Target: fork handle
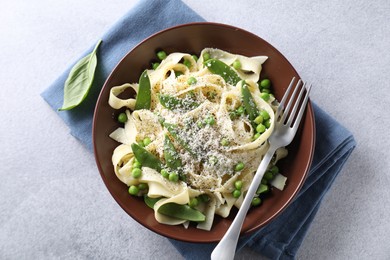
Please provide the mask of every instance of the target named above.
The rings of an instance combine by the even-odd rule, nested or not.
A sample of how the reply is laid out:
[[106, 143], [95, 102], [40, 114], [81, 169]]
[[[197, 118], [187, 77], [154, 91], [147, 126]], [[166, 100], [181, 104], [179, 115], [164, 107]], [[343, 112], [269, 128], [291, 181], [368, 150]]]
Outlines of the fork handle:
[[237, 214], [229, 228], [221, 240], [212, 252], [211, 257], [212, 260], [219, 260], [221, 259], [232, 260], [234, 257], [238, 240], [242, 226], [246, 216], [249, 209], [254, 195], [269, 164], [275, 151], [274, 147], [270, 147], [261, 162], [258, 168], [250, 186], [246, 194], [242, 204]]

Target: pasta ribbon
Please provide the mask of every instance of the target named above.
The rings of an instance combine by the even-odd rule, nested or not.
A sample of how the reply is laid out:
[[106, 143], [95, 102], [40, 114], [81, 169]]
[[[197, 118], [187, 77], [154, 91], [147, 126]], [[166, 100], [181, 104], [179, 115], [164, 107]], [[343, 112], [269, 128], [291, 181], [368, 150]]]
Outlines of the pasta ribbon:
[[[234, 206], [239, 208], [256, 170], [269, 146], [267, 141], [274, 129], [275, 111], [279, 104], [272, 95], [266, 100], [262, 99], [258, 83], [263, 63], [267, 60], [266, 56], [247, 57], [212, 48], [205, 48], [198, 59], [187, 53], [173, 53], [168, 55], [155, 70], [144, 71], [143, 75], [147, 76], [147, 91], [142, 93], [142, 99], [148, 101], [148, 109], [135, 109], [135, 98], [121, 99], [121, 93], [130, 89], [139, 94], [139, 84], [125, 84], [111, 88], [108, 102], [113, 109], [126, 108], [127, 122], [111, 133], [110, 137], [121, 143], [113, 152], [112, 161], [116, 177], [129, 186], [134, 185], [147, 184], [147, 189], [138, 193], [152, 199], [160, 198], [153, 207], [156, 220], [160, 223], [171, 225], [183, 224], [187, 228], [191, 219], [184, 219], [160, 213], [159, 208], [163, 212], [172, 205], [186, 205], [181, 208], [190, 212], [200, 212], [205, 216], [205, 220], [198, 223], [197, 228], [211, 230], [215, 214], [226, 218]], [[277, 151], [273, 164], [288, 154], [287, 150], [283, 147]], [[153, 160], [142, 159], [137, 150], [149, 155]], [[136, 167], [140, 167], [143, 175], [131, 175]], [[237, 187], [239, 181], [240, 193], [233, 194]], [[135, 153], [140, 161], [136, 160]]]

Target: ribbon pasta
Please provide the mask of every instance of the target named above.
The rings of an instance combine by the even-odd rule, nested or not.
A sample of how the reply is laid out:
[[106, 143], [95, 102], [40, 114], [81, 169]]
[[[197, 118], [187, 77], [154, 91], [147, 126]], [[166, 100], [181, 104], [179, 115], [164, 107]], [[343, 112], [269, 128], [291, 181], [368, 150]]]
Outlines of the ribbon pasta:
[[[194, 207], [206, 216], [206, 220], [197, 224], [198, 229], [211, 230], [215, 214], [227, 218], [233, 206], [239, 207], [257, 168], [268, 148], [267, 140], [274, 128], [274, 112], [278, 103], [272, 96], [268, 101], [262, 100], [258, 85], [262, 64], [267, 60], [266, 56], [248, 57], [229, 53], [218, 49], [205, 48], [197, 61], [188, 53], [173, 53], [167, 56], [156, 69], [147, 71], [151, 88], [151, 109], [134, 110], [136, 99], [120, 99], [119, 94], [131, 87], [135, 92], [139, 93], [139, 83], [127, 84], [111, 88], [108, 104], [115, 109], [126, 108], [127, 122], [109, 135], [121, 144], [113, 151], [112, 162], [116, 176], [128, 186], [143, 183], [148, 185], [147, 196], [151, 198], [162, 198], [154, 204], [155, 217], [158, 222], [170, 225], [189, 224], [187, 220], [161, 214], [158, 209], [166, 203], [188, 204], [190, 200], [204, 194], [210, 199]], [[142, 167], [142, 175], [136, 178], [131, 175], [135, 158], [130, 144], [141, 142], [146, 136], [152, 141], [144, 148], [164, 163], [164, 139], [169, 136], [178, 152], [182, 164], [179, 170], [186, 179], [173, 182], [163, 177], [160, 172], [149, 167]], [[233, 118], [231, 113], [244, 105], [242, 96], [244, 83], [253, 98], [254, 106], [260, 111], [266, 111], [269, 116], [269, 125], [261, 135], [254, 139], [255, 126], [249, 117], [244, 114]], [[211, 73], [204, 60], [205, 54], [230, 66], [237, 60], [241, 65], [239, 69], [233, 69], [242, 80], [233, 86], [220, 75]], [[160, 101], [161, 94], [180, 100], [180, 105], [173, 108], [167, 108]], [[240, 198], [233, 197], [234, 183], [240, 179], [243, 184]], [[161, 123], [161, 118], [166, 123], [177, 127], [176, 137]], [[239, 161], [246, 166], [240, 171], [235, 171], [234, 167]], [[278, 152], [277, 160], [287, 155], [284, 148]], [[221, 145], [222, 138], [229, 145]], [[190, 82], [190, 78], [195, 78], [196, 82]], [[188, 62], [184, 66], [183, 61]]]

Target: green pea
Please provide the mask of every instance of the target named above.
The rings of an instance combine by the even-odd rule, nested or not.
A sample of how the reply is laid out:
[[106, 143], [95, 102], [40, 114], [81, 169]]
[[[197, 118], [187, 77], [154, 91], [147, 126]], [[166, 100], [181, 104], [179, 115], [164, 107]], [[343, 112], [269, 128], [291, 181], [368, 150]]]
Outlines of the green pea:
[[261, 199], [258, 197], [254, 197], [252, 200], [251, 205], [253, 206], [257, 206], [261, 204]]
[[164, 169], [162, 169], [160, 173], [161, 173], [161, 174], [164, 178], [168, 178], [170, 173], [169, 172], [168, 170]]
[[279, 168], [275, 165], [273, 165], [270, 169], [270, 170], [274, 175], [278, 173], [279, 173]]
[[206, 117], [205, 122], [206, 124], [210, 125], [214, 125], [215, 123], [215, 118], [214, 117], [210, 115], [211, 116]]
[[239, 60], [235, 60], [232, 65], [233, 65], [233, 68], [238, 69], [242, 68], [241, 67], [241, 62]]
[[176, 173], [172, 173], [174, 172], [170, 173], [169, 174], [168, 179], [173, 182], [177, 182], [179, 179], [179, 175]]
[[269, 181], [273, 179], [274, 175], [271, 171], [268, 171], [264, 174], [263, 178]]
[[235, 181], [234, 185], [237, 190], [241, 190], [243, 185], [243, 182], [240, 180], [236, 180], [238, 181]]
[[256, 131], [257, 133], [261, 133], [265, 132], [266, 128], [263, 124], [259, 124], [258, 126], [257, 124]]
[[266, 93], [270, 94], [271, 92], [271, 90], [269, 89], [264, 88], [262, 89], [261, 90], [262, 93]]
[[202, 121], [198, 120], [197, 122], [197, 126], [200, 128], [201, 128], [205, 125], [204, 124]]
[[260, 95], [260, 96], [264, 101], [268, 101], [270, 99], [270, 95], [268, 93], [262, 92]]
[[133, 195], [137, 195], [139, 192], [139, 188], [136, 186], [135, 185], [131, 185], [128, 190], [129, 194]]
[[254, 141], [255, 140], [259, 138], [261, 134], [260, 133], [256, 133], [253, 137]]
[[222, 138], [221, 142], [220, 142], [222, 146], [228, 146], [229, 145], [229, 141], [225, 138]]
[[197, 82], [196, 78], [194, 77], [190, 77], [189, 79], [188, 77], [187, 83], [190, 85], [196, 84]]
[[152, 63], [152, 67], [155, 71], [157, 69], [160, 64], [161, 63], [155, 62], [157, 63]]
[[271, 123], [270, 119], [269, 119], [265, 121], [264, 124], [266, 128], [269, 128], [271, 124]]
[[140, 183], [138, 186], [139, 190], [146, 190], [148, 187], [147, 183]]
[[131, 173], [134, 178], [140, 178], [142, 174], [142, 173], [141, 169], [137, 168], [134, 168]]
[[117, 122], [123, 123], [127, 122], [128, 119], [126, 113], [122, 112], [124, 113], [121, 113], [119, 114], [117, 120], [119, 121]]
[[198, 57], [196, 55], [192, 55], [192, 58], [196, 61], [198, 61]]
[[259, 116], [257, 116], [254, 120], [255, 123], [258, 124], [262, 123], [263, 122], [263, 118], [260, 114]]
[[239, 162], [235, 167], [235, 171], [242, 171], [240, 170], [244, 169], [245, 166], [243, 162]]
[[268, 88], [268, 90], [271, 86], [271, 81], [268, 79], [264, 79], [260, 81], [260, 86], [263, 88]]
[[188, 60], [184, 60], [183, 63], [187, 68], [191, 68], [191, 64], [192, 65], [190, 61]]
[[206, 52], [206, 53], [203, 54], [203, 60], [206, 61], [210, 59], [211, 58], [210, 54]]
[[164, 51], [159, 51], [158, 53], [157, 51], [157, 56], [160, 60], [164, 60], [167, 56], [166, 52]]
[[232, 194], [234, 198], [239, 198], [241, 195], [241, 191], [236, 189], [235, 189]]
[[133, 161], [133, 163], [132, 167], [135, 168], [141, 168], [142, 167], [141, 163], [140, 163], [137, 161]]
[[237, 108], [236, 112], [239, 116], [240, 115], [244, 114], [245, 110], [246, 109], [242, 106], [241, 106]]
[[144, 138], [143, 143], [145, 147], [151, 143], [151, 139], [149, 137], [145, 137], [147, 138]]
[[260, 114], [263, 118], [263, 120], [267, 120], [271, 117], [270, 116], [267, 111], [263, 110], [259, 112], [261, 113]]
[[196, 198], [190, 198], [188, 205], [193, 208], [196, 207], [199, 203], [198, 199]]

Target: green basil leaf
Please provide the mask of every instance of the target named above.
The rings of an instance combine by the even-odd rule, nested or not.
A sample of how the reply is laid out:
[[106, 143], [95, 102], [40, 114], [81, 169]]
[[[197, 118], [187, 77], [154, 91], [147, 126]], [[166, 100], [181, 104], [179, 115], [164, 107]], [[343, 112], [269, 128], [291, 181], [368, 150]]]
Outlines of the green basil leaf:
[[97, 64], [97, 58], [96, 53], [101, 41], [100, 39], [92, 52], [80, 60], [74, 65], [69, 74], [64, 86], [64, 98], [62, 107], [58, 111], [69, 110], [79, 105], [86, 97], [92, 85]]

